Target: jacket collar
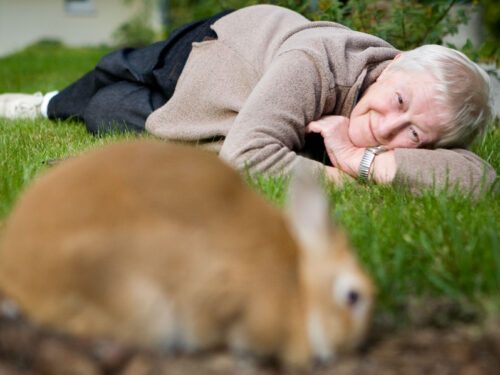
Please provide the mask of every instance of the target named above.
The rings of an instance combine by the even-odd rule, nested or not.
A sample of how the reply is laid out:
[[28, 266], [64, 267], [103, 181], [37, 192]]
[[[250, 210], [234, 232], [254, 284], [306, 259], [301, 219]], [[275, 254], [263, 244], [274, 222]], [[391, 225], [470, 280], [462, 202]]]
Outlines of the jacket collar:
[[376, 81], [382, 72], [389, 64], [393, 60], [388, 60], [372, 66], [369, 66], [362, 71], [352, 86], [348, 89], [340, 111], [341, 116], [349, 117], [354, 107], [368, 87]]

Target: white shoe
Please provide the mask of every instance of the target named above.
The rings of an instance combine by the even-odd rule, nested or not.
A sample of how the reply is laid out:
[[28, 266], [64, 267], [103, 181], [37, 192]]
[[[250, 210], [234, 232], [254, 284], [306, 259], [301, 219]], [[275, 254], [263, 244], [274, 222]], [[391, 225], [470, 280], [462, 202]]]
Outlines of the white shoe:
[[9, 93], [0, 95], [0, 117], [11, 119], [34, 119], [41, 116], [41, 106], [44, 96], [39, 92], [32, 94], [19, 94]]

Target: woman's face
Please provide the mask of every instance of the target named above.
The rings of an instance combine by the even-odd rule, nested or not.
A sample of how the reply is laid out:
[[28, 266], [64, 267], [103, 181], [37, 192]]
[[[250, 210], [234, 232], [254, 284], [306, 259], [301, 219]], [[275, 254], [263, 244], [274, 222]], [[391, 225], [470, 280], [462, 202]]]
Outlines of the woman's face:
[[383, 145], [390, 149], [395, 148], [417, 148], [432, 144], [441, 137], [443, 130], [442, 119], [447, 110], [435, 102], [433, 88], [433, 77], [425, 73], [409, 73], [401, 71], [389, 71], [385, 70], [378, 80], [368, 88], [351, 113], [348, 134], [353, 144], [358, 147], [366, 147]]

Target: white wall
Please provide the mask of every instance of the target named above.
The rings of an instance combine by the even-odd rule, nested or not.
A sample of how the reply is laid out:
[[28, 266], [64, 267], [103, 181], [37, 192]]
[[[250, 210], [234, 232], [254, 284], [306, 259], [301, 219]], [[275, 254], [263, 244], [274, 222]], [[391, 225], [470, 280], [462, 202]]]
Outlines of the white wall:
[[483, 11], [482, 7], [472, 6], [468, 4], [463, 5], [455, 5], [451, 12], [456, 12], [459, 10], [465, 11], [469, 18], [468, 22], [459, 26], [456, 34], [452, 35], [446, 35], [442, 42], [454, 44], [457, 48], [461, 48], [466, 43], [467, 39], [471, 40], [473, 46], [477, 47], [484, 41], [485, 35], [485, 28], [483, 18]]
[[[466, 43], [467, 39], [470, 39], [474, 47], [478, 47], [485, 39], [485, 28], [483, 20], [483, 14], [484, 10], [480, 7], [473, 7], [470, 5], [456, 5], [454, 10], [463, 9], [469, 17], [469, 20], [467, 24], [459, 26], [457, 34], [453, 35], [448, 35], [442, 41], [446, 43], [451, 43], [460, 48]], [[500, 81], [498, 78], [500, 75], [500, 71], [499, 67], [492, 64], [479, 64], [483, 69], [489, 73], [491, 81], [492, 96], [494, 100], [494, 109], [496, 117], [500, 117]]]
[[140, 1], [136, 1], [134, 6], [125, 5], [123, 0], [93, 0], [95, 11], [90, 14], [68, 14], [65, 9], [64, 0], [0, 0], [0, 55], [4, 55], [23, 48], [29, 44], [44, 38], [58, 39], [66, 44], [74, 46], [107, 43], [112, 42], [111, 35], [119, 25], [131, 17], [138, 9]]

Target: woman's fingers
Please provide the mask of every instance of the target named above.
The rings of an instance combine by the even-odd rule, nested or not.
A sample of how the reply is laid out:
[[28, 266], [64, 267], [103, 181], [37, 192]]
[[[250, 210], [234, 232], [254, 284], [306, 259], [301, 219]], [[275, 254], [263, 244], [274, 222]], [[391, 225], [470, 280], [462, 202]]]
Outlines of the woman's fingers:
[[313, 121], [306, 126], [306, 133], [320, 133], [325, 138], [333, 135], [340, 126], [348, 126], [349, 120], [347, 117], [339, 116], [325, 116], [316, 121]]
[[319, 133], [323, 134], [326, 130], [328, 130], [331, 125], [327, 122], [322, 119], [319, 119], [321, 120], [313, 121], [306, 126], [306, 133]]
[[307, 132], [319, 133], [323, 136], [326, 151], [329, 158], [335, 168], [326, 171], [332, 181], [338, 181], [339, 176], [346, 173], [356, 177], [358, 167], [360, 162], [363, 150], [354, 146], [351, 141], [348, 134], [349, 118], [341, 116], [327, 116], [312, 122], [306, 128]]
[[314, 121], [310, 123], [305, 127], [305, 132], [306, 134], [313, 133], [321, 133], [320, 128], [316, 121]]

